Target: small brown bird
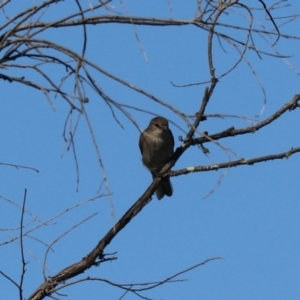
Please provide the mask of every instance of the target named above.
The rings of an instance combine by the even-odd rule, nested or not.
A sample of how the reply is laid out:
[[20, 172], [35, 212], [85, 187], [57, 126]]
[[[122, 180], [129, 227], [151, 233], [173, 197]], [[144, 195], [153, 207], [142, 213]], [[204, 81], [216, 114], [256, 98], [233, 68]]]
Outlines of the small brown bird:
[[[156, 175], [160, 172], [162, 168], [169, 160], [173, 154], [174, 150], [174, 139], [173, 135], [171, 131], [168, 127], [168, 120], [163, 117], [154, 117], [150, 122], [149, 126], [141, 133], [139, 141], [139, 145], [142, 156], [142, 160], [144, 165], [149, 169], [152, 175], [153, 179], [155, 179]], [[165, 196], [163, 195], [172, 196], [173, 191], [170, 179], [170, 177], [165, 177], [162, 181], [160, 186], [155, 191], [156, 196], [159, 200]]]

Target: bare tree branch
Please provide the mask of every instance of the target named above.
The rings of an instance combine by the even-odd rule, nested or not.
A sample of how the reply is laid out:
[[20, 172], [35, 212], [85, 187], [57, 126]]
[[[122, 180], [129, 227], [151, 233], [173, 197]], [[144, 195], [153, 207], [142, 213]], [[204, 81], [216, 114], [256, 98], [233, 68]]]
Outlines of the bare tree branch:
[[21, 253], [22, 269], [20, 278], [19, 291], [19, 296], [20, 300], [24, 299], [23, 298], [23, 283], [26, 270], [26, 264], [24, 255], [23, 238], [23, 223], [25, 208], [26, 202], [27, 190], [25, 189], [23, 201], [21, 217], [20, 226], [20, 247]]

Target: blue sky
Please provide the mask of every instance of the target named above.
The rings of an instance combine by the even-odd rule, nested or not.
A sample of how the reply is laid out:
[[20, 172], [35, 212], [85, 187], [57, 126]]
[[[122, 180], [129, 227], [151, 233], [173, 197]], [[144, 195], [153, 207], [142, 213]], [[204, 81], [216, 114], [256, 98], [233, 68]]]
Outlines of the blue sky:
[[[116, 255], [118, 259], [89, 270], [78, 278], [90, 276], [104, 278], [119, 283], [136, 283], [162, 280], [180, 271], [209, 258], [222, 257], [177, 278], [189, 281], [167, 284], [142, 294], [150, 299], [299, 299], [299, 258], [300, 240], [299, 169], [300, 155], [295, 155], [287, 159], [223, 170], [191, 174], [172, 178], [174, 196], [158, 201], [154, 198], [117, 236], [105, 251]], [[108, 191], [101, 184], [103, 177], [85, 119], [81, 117], [75, 139], [80, 179], [78, 192], [76, 192], [76, 168], [72, 151], [66, 152], [62, 134], [69, 107], [63, 99], [52, 97], [54, 112], [42, 93], [15, 83], [2, 82], [2, 91], [0, 116], [1, 162], [28, 166], [38, 169], [40, 173], [1, 165], [0, 200], [1, 228], [12, 229], [2, 231], [0, 244], [18, 235], [21, 211], [5, 198], [21, 206], [25, 189], [27, 189], [27, 210], [45, 221], [79, 203]], [[88, 202], [43, 226], [24, 239], [27, 264], [23, 296], [28, 297], [43, 281], [42, 264], [47, 247], [34, 239], [38, 239], [49, 245], [60, 235], [89, 216], [97, 214], [54, 244], [48, 256], [46, 276], [52, 276], [68, 265], [78, 261], [88, 253], [111, 227], [142, 194], [151, 182], [151, 175], [142, 165], [138, 145], [139, 131], [119, 110], [114, 111], [125, 129], [116, 124], [109, 108], [97, 94], [87, 89], [87, 95], [90, 101], [86, 107], [99, 147], [112, 195]], [[86, 57], [106, 70], [149, 92], [189, 114], [198, 111], [206, 84], [187, 88], [175, 88], [170, 82], [180, 85], [210, 80], [207, 61], [207, 32], [193, 26], [171, 27], [146, 27], [127, 25], [108, 24], [88, 27], [88, 43]], [[283, 59], [265, 56], [261, 59], [253, 52], [247, 52], [247, 57], [266, 90], [267, 102], [265, 106], [263, 94], [255, 77], [244, 61], [227, 76], [221, 79], [207, 107], [207, 114], [236, 114], [254, 119], [265, 108], [259, 120], [267, 118], [299, 92], [299, 75], [288, 67]], [[231, 150], [227, 152], [214, 145], [204, 144], [211, 151], [206, 157], [198, 147], [190, 148], [174, 166], [174, 170], [194, 166], [213, 164], [228, 161], [228, 152], [231, 159], [249, 158], [282, 152], [299, 145], [299, 111], [295, 110], [287, 113], [269, 126], [253, 134], [221, 140], [221, 145]], [[186, 19], [194, 18], [196, 10], [196, 1], [127, 1], [111, 3], [111, 8], [126, 15]], [[99, 86], [117, 102], [137, 106], [166, 117], [187, 131], [185, 123], [169, 110], [156, 104], [151, 100], [93, 71]], [[73, 299], [119, 299], [123, 292], [104, 283], [84, 282], [60, 291]], [[15, 242], [1, 246], [0, 270], [18, 282], [21, 271], [19, 243]], [[62, 43], [73, 50], [80, 51], [82, 28], [70, 29], [51, 29], [41, 37]], [[224, 52], [215, 39], [214, 52], [216, 75], [221, 74], [230, 68], [238, 57], [232, 47], [223, 43]], [[200, 130], [214, 133], [232, 126], [239, 128], [249, 126], [248, 121], [234, 118], [213, 118], [202, 123]], [[283, 54], [290, 56], [289, 60], [296, 69], [300, 70], [299, 41], [281, 38], [276, 48]], [[18, 293], [14, 286], [4, 278], [0, 277], [3, 299], [17, 299]], [[44, 19], [52, 19], [76, 10], [76, 6], [62, 3], [60, 9], [46, 11]], [[152, 115], [130, 110], [141, 129], [146, 128]], [[290, 15], [300, 11], [299, 1], [291, 0], [288, 7], [273, 15]], [[297, 20], [280, 29], [282, 33], [297, 35], [300, 24]], [[2, 73], [39, 80], [35, 74], [0, 69]], [[171, 124], [176, 147], [181, 146], [178, 137], [184, 133]], [[256, 35], [253, 40], [264, 50], [271, 49]], [[256, 17], [270, 29], [273, 25], [265, 20], [263, 13], [257, 13]], [[59, 81], [58, 70], [49, 68], [48, 73]], [[232, 23], [245, 25], [247, 21], [234, 17]], [[6, 12], [13, 14], [18, 8], [11, 4]], [[24, 225], [33, 220], [29, 214], [25, 214]], [[94, 2], [82, 0], [82, 5], [86, 7]], [[37, 220], [25, 228], [33, 228], [39, 224]], [[123, 299], [138, 299], [132, 293]], [[66, 86], [71, 92], [74, 86], [71, 81]], [[221, 20], [229, 22], [229, 16]], [[140, 42], [134, 37], [137, 32]], [[254, 1], [242, 1], [247, 4]]]

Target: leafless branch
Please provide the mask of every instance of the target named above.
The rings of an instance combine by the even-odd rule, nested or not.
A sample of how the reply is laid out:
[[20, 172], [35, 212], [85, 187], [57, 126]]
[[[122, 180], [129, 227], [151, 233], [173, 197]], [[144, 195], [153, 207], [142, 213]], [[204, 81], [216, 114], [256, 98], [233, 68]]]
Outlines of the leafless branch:
[[45, 272], [46, 268], [46, 263], [49, 251], [50, 251], [55, 243], [56, 243], [66, 235], [85, 222], [89, 220], [99, 213], [94, 213], [81, 221], [74, 225], [70, 228], [55, 239], [48, 247], [45, 253], [43, 265], [43, 274], [45, 282], [47, 279]]
[[[193, 146], [199, 145], [204, 149], [203, 143], [214, 143], [229, 152], [219, 141], [223, 139], [255, 132], [270, 124], [287, 112], [299, 107], [300, 94], [296, 95], [292, 100], [269, 117], [256, 124], [253, 119], [250, 126], [239, 129], [232, 127], [213, 134], [199, 131], [199, 127], [210, 115], [219, 116], [218, 114], [207, 114], [206, 109], [213, 96], [215, 88], [222, 79], [237, 68], [241, 62], [246, 62], [259, 83], [264, 94], [264, 106], [266, 102], [264, 89], [246, 54], [250, 51], [255, 53], [257, 57], [270, 56], [281, 59], [289, 58], [290, 54], [281, 53], [274, 47], [282, 39], [300, 41], [300, 36], [285, 33], [283, 25], [297, 18], [297, 15], [285, 17], [282, 24], [277, 24], [280, 17], [274, 17], [274, 12], [280, 1], [269, 7], [261, 0], [254, 3], [252, 8], [239, 0], [225, 1], [205, 1], [197, 0], [197, 8], [196, 17], [191, 19], [181, 19], [132, 16], [126, 8], [127, 15], [122, 15], [109, 9], [107, 5], [111, 0], [101, 1], [95, 5], [84, 6], [80, 0], [75, 0], [77, 11], [62, 18], [44, 22], [44, 14], [61, 3], [63, 0], [47, 0], [19, 12], [14, 17], [9, 17], [5, 10], [11, 2], [7, 0], [1, 2], [0, 7], [6, 19], [0, 27], [1, 34], [0, 41], [0, 79], [5, 83], [17, 83], [42, 92], [53, 110], [56, 110], [51, 98], [60, 96], [69, 106], [69, 112], [66, 118], [63, 135], [68, 150], [72, 147], [77, 176], [77, 190], [79, 185], [79, 164], [76, 153], [75, 136], [79, 122], [83, 118], [87, 125], [103, 177], [103, 182], [111, 198], [111, 193], [103, 161], [93, 127], [86, 109], [88, 101], [86, 90], [96, 92], [97, 96], [109, 106], [113, 117], [121, 127], [123, 126], [115, 113], [116, 109], [120, 111], [140, 130], [138, 124], [128, 109], [152, 113], [144, 108], [144, 104], [137, 108], [115, 99], [98, 83], [97, 78], [99, 74], [116, 83], [123, 86], [168, 109], [185, 122], [189, 129], [180, 146], [176, 150], [172, 158], [161, 171], [161, 177], [157, 177], [144, 193], [112, 227], [90, 252], [81, 260], [65, 268], [52, 277], [46, 279], [45, 268], [48, 254], [54, 244], [67, 234], [92, 216], [73, 226], [49, 244], [42, 242], [47, 248], [45, 255], [43, 275], [45, 280], [28, 299], [38, 299], [49, 297], [54, 298], [52, 294], [65, 287], [86, 280], [99, 280], [133, 293], [139, 297], [145, 299], [139, 292], [170, 282], [176, 277], [197, 267], [217, 258], [212, 258], [159, 282], [123, 284], [116, 284], [106, 279], [89, 277], [72, 282], [68, 281], [91, 267], [113, 258], [106, 258], [104, 250], [122, 229], [152, 200], [152, 196], [164, 176], [176, 176], [196, 172], [202, 172], [253, 164], [288, 157], [300, 151], [299, 147], [278, 154], [274, 154], [248, 159], [242, 159], [205, 166], [196, 166], [174, 171], [170, 171], [183, 153]], [[157, 96], [152, 92], [145, 90], [107, 70], [86, 57], [86, 51], [89, 40], [87, 27], [101, 24], [116, 24], [133, 26], [134, 35], [146, 58], [146, 53], [136, 30], [136, 26], [169, 27], [192, 27], [207, 33], [207, 45], [208, 75], [201, 83], [191, 83], [173, 86], [186, 87], [203, 84], [207, 85], [194, 117]], [[26, 194], [25, 190], [21, 217], [20, 234], [4, 243], [21, 242], [22, 269], [20, 285], [0, 270], [1, 275], [18, 287], [21, 300], [26, 265], [25, 261], [23, 240], [25, 236], [32, 238], [29, 234], [82, 204], [76, 205], [45, 221], [38, 219], [32, 214], [30, 223], [24, 225]], [[62, 30], [69, 27], [82, 29], [80, 50], [76, 51], [44, 37], [48, 30]], [[214, 51], [217, 46], [226, 53], [226, 45], [235, 50], [237, 57], [229, 68], [222, 73], [216, 69]], [[256, 20], [255, 10], [266, 13], [272, 27], [270, 31], [264, 25]], [[242, 17], [243, 25], [236, 25], [221, 18], [227, 14]], [[255, 37], [261, 38], [268, 46], [267, 50], [256, 42]], [[11, 164], [0, 163], [2, 165], [30, 169], [38, 172], [38, 169]], [[58, 69], [55, 76], [48, 74], [47, 67]], [[26, 229], [26, 225], [39, 222], [34, 228]], [[114, 216], [114, 208], [112, 199], [110, 199], [112, 215]], [[168, 0], [169, 12], [173, 13], [171, 4]], [[72, 88], [68, 88], [68, 81], [72, 81]], [[38, 77], [29, 77], [32, 72]], [[12, 71], [17, 71], [19, 75], [15, 76]], [[200, 137], [194, 136], [200, 133]]]
[[151, 282], [135, 283], [116, 283], [112, 281], [105, 278], [98, 278], [88, 277], [76, 280], [60, 287], [55, 290], [56, 291], [60, 290], [68, 286], [76, 284], [81, 282], [88, 281], [98, 281], [103, 282], [115, 287], [125, 290], [125, 291], [135, 293], [150, 290], [167, 283], [176, 283], [180, 282], [187, 281], [186, 279], [174, 279], [177, 277], [181, 275], [189, 272], [199, 267], [204, 265], [209, 262], [222, 259], [221, 257], [214, 257], [201, 262], [181, 271], [174, 274], [162, 280], [158, 281]]
[[27, 190], [25, 189], [23, 201], [21, 217], [20, 228], [20, 247], [21, 253], [22, 269], [20, 279], [19, 290], [19, 294], [20, 300], [23, 299], [23, 283], [26, 270], [26, 264], [24, 255], [23, 236], [23, 223], [25, 208], [26, 202]]
[[32, 170], [38, 173], [39, 173], [39, 170], [38, 170], [34, 168], [20, 165], [5, 163], [0, 163], [0, 165], [9, 166], [14, 167], [18, 169], [20, 168], [21, 169], [27, 169]]
[[300, 147], [296, 147], [281, 153], [268, 155], [254, 158], [250, 159], [240, 159], [235, 161], [231, 161], [222, 163], [217, 163], [212, 165], [204, 166], [197, 166], [187, 167], [187, 168], [175, 171], [171, 171], [166, 174], [166, 175], [171, 176], [177, 176], [185, 174], [187, 174], [195, 172], [203, 172], [228, 168], [240, 166], [253, 165], [258, 163], [265, 162], [273, 160], [288, 158], [294, 154], [299, 153], [300, 151]]

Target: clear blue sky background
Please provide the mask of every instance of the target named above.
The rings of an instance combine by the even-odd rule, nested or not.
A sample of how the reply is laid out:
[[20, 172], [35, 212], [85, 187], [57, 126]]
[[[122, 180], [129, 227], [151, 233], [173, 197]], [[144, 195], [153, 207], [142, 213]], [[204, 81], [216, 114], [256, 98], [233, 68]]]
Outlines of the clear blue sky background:
[[[106, 250], [110, 253], [117, 252], [118, 259], [89, 270], [79, 278], [89, 276], [105, 278], [118, 283], [136, 283], [162, 280], [197, 263], [213, 257], [221, 257], [225, 260], [214, 261], [179, 277], [189, 281], [178, 283], [170, 283], [142, 294], [153, 299], [231, 299], [300, 299], [299, 270], [300, 229], [299, 172], [300, 154], [287, 159], [219, 171], [192, 174], [173, 178], [174, 195], [161, 201], [154, 199], [144, 209], [112, 242]], [[52, 98], [56, 111], [52, 110], [42, 93], [20, 85], [2, 81], [1, 89], [0, 132], [0, 162], [36, 167], [40, 173], [0, 165], [0, 196], [1, 228], [12, 229], [19, 227], [21, 210], [2, 198], [21, 205], [27, 188], [27, 210], [40, 218], [25, 228], [32, 228], [67, 209], [98, 194], [103, 177], [85, 120], [81, 118], [75, 140], [80, 176], [79, 191], [76, 193], [76, 169], [72, 152], [66, 152], [62, 134], [69, 106], [60, 98]], [[206, 84], [187, 88], [174, 88], [170, 82], [185, 84], [210, 80], [207, 62], [207, 32], [193, 26], [171, 27], [146, 27], [114, 24], [88, 27], [88, 43], [86, 57], [109, 71], [191, 115], [198, 110]], [[142, 165], [138, 145], [139, 131], [123, 114], [115, 110], [124, 130], [116, 123], [108, 107], [98, 95], [87, 89], [90, 101], [86, 106], [103, 160], [112, 197], [104, 197], [77, 208], [33, 232], [31, 236], [49, 244], [67, 230], [93, 213], [97, 215], [55, 243], [48, 256], [46, 276], [52, 276], [70, 264], [81, 260], [146, 189], [151, 182], [151, 175]], [[206, 156], [196, 147], [187, 151], [173, 169], [224, 162], [230, 159], [249, 158], [282, 152], [300, 145], [299, 130], [300, 111], [291, 111], [266, 128], [254, 134], [220, 141], [221, 145], [231, 150], [226, 153], [220, 147], [206, 144], [211, 153]], [[243, 62], [231, 73], [220, 81], [207, 108], [207, 113], [234, 114], [255, 118], [264, 106], [263, 93], [247, 64]], [[265, 109], [259, 120], [263, 120], [300, 92], [299, 75], [288, 67], [284, 60], [268, 56], [259, 57], [253, 52], [248, 52], [247, 56], [265, 88], [267, 97]], [[111, 8], [126, 15], [182, 19], [192, 19], [196, 12], [196, 1], [126, 1], [110, 3]], [[159, 115], [163, 115], [187, 130], [185, 123], [169, 110], [95, 72], [99, 86], [116, 101], [141, 107]], [[27, 270], [24, 285], [24, 296], [28, 297], [42, 282], [42, 264], [47, 247], [28, 236], [24, 239]], [[61, 291], [74, 300], [85, 299], [119, 299], [123, 292], [104, 283], [84, 282]], [[18, 282], [21, 272], [20, 245], [16, 242], [0, 246], [0, 269]], [[50, 29], [43, 37], [61, 43], [80, 52], [82, 28], [70, 29]], [[238, 57], [234, 48], [223, 42], [224, 53], [215, 39], [214, 57], [217, 76], [231, 67]], [[214, 133], [232, 126], [240, 128], [250, 125], [247, 121], [233, 118], [221, 119], [214, 118], [202, 123], [200, 130]], [[280, 38], [277, 48], [282, 54], [292, 56], [287, 60], [300, 70], [299, 41]], [[43, 16], [44, 20], [51, 20], [77, 10], [75, 4], [71, 2], [57, 5], [56, 10], [50, 10]], [[17, 289], [0, 275], [1, 299], [18, 299]], [[300, 1], [292, 0], [286, 2], [292, 6], [279, 11], [274, 11], [274, 16], [287, 16], [300, 13]], [[147, 126], [152, 116], [132, 110], [132, 114], [142, 129]], [[279, 29], [283, 32], [292, 35], [299, 34], [300, 23], [298, 19]], [[18, 230], [4, 230], [0, 236], [0, 244], [18, 235]], [[242, 25], [249, 24], [243, 18], [229, 15], [221, 21]], [[1, 70], [3, 72], [37, 80], [35, 74]], [[181, 145], [178, 136], [185, 134], [171, 123], [176, 145]], [[257, 13], [257, 19], [271, 29], [273, 24], [265, 21], [265, 13]], [[255, 35], [257, 46], [270, 51], [264, 40]], [[21, 8], [12, 3], [6, 10], [11, 15]], [[251, 0], [242, 2], [261, 7], [260, 2]], [[52, 69], [48, 72], [58, 80], [57, 70]], [[94, 1], [80, 1], [85, 8]], [[132, 293], [123, 299], [138, 299]], [[26, 213], [25, 225], [33, 218]], [[100, 193], [108, 193], [103, 185]], [[236, 37], [241, 38], [245, 35], [237, 32]], [[74, 84], [69, 82], [71, 92]], [[264, 1], [269, 5], [274, 1]]]

